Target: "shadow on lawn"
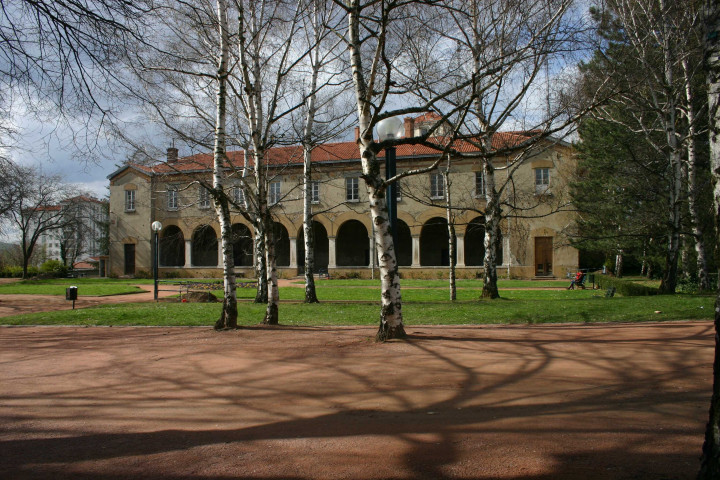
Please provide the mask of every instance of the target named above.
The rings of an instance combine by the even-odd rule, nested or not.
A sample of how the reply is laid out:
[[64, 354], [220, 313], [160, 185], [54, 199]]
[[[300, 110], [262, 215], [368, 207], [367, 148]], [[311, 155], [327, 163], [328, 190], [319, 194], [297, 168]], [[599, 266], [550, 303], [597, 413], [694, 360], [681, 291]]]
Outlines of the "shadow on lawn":
[[[389, 451], [387, 461], [398, 465], [392, 479], [498, 478], [498, 473], [486, 472], [467, 455], [481, 454], [494, 435], [510, 435], [516, 442], [502, 447], [511, 451], [501, 478], [541, 480], [563, 478], [693, 478], [699, 453], [660, 452], [642, 453], [660, 432], [642, 423], [613, 421], [583, 425], [583, 419], [599, 416], [622, 419], [651, 412], [653, 418], [676, 419], [681, 426], [662, 429], [662, 436], [701, 436], [700, 432], [682, 425], [695, 422], [695, 405], [705, 406], [708, 392], [684, 383], [699, 361], [688, 353], [710, 347], [713, 326], [663, 325], [671, 334], [666, 340], [632, 325], [618, 325], [611, 328], [638, 330], [637, 338], [619, 340], [608, 337], [608, 326], [452, 328], [453, 335], [438, 334], [416, 327], [409, 340], [380, 346], [368, 342], [362, 327], [342, 329], [332, 365], [314, 352], [329, 344], [316, 340], [319, 332], [338, 333], [337, 328], [300, 328], [297, 349], [281, 354], [261, 349], [267, 338], [254, 337], [241, 346], [259, 358], [240, 369], [212, 370], [182, 357], [162, 357], [162, 349], [155, 353], [163, 363], [160, 369], [151, 367], [152, 355], [123, 354], [113, 357], [118, 382], [96, 386], [79, 385], [68, 391], [23, 396], [0, 394], [0, 404], [45, 402], [61, 406], [46, 419], [62, 416], [62, 405], [87, 404], [86, 417], [99, 423], [125, 421], [135, 416], [151, 418], [159, 401], [170, 405], [193, 401], [200, 409], [212, 404], [226, 412], [229, 423], [234, 413], [254, 411], [261, 417], [277, 419], [242, 428], [198, 428], [211, 422], [204, 418], [177, 420], [189, 428], [108, 433], [36, 432], [37, 439], [14, 439], [10, 428], [0, 439], [0, 476], [7, 478], [84, 478], [245, 479], [313, 479], [314, 475], [252, 475], [241, 468], [227, 476], [196, 474], [178, 475], [163, 468], [163, 455], [181, 456], [193, 448], [223, 446], [230, 451], [209, 455], [208, 461], [234, 462], [237, 455], [298, 438], [319, 442], [332, 438], [341, 443], [343, 438], [390, 439], [402, 445], [402, 451]], [[28, 346], [29, 353], [44, 361], [50, 344], [71, 354], [105, 338], [88, 333], [81, 338], [53, 339], [51, 334], [33, 338], [36, 346]], [[520, 466], [539, 436], [551, 433], [556, 440], [545, 458], [551, 471], [541, 474], [523, 473]], [[131, 472], [109, 473], [110, 469], [85, 474], [85, 468], [93, 463], [142, 456], [147, 464]], [[317, 370], [318, 382], [312, 387], [294, 382], [295, 366]], [[336, 411], [299, 419], [295, 404], [316, 404]], [[393, 408], [352, 408], [348, 404], [365, 402], [369, 396], [392, 402]], [[571, 443], [582, 437], [613, 437], [612, 447]], [[428, 367], [439, 373], [432, 386], [415, 383], [415, 376]], [[102, 378], [102, 368], [89, 365], [75, 368], [73, 375]], [[193, 357], [199, 359], [218, 354], [215, 344], [194, 346]], [[414, 400], [429, 388], [437, 388], [444, 398], [423, 404]], [[540, 391], [525, 388], [527, 380], [539, 377], [558, 383], [543, 385]], [[602, 372], [603, 382], [581, 381], [588, 369]], [[554, 363], [570, 360], [577, 370], [556, 373]], [[160, 331], [136, 333], [129, 335], [153, 336], [158, 342], [173, 339]], [[276, 382], [268, 381], [274, 363], [283, 374]], [[299, 452], [276, 445], [278, 458]], [[0, 413], [0, 419], [5, 426], [18, 418]], [[357, 367], [359, 358], [370, 358], [365, 370]], [[556, 375], [581, 378], [571, 385]], [[583, 334], [578, 340], [572, 331], [581, 329]], [[373, 464], [358, 471], [373, 472]], [[286, 403], [273, 403], [282, 396]], [[121, 409], [127, 417], [114, 413]]]

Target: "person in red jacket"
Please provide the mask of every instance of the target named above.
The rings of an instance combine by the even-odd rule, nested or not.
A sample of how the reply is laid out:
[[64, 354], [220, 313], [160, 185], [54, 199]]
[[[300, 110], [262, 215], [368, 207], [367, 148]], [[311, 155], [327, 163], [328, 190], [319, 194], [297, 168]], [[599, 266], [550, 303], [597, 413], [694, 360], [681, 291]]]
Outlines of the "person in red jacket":
[[578, 271], [575, 276], [575, 277], [571, 282], [570, 286], [566, 289], [574, 289], [576, 285], [582, 288], [584, 288], [582, 284], [582, 282], [584, 278], [584, 274], [582, 271]]

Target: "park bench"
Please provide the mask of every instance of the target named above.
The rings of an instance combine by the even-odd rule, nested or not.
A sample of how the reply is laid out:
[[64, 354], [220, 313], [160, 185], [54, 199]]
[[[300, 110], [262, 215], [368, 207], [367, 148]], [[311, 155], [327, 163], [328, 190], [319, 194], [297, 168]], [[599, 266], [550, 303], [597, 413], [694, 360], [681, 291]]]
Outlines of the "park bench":
[[[158, 291], [165, 291], [178, 292], [180, 296], [193, 292], [204, 292], [212, 290], [222, 290], [224, 285], [220, 282], [214, 281], [213, 282], [190, 280], [159, 280], [158, 284], [167, 288], [158, 288]], [[236, 288], [257, 288], [257, 281], [247, 281], [245, 282], [236, 282]]]

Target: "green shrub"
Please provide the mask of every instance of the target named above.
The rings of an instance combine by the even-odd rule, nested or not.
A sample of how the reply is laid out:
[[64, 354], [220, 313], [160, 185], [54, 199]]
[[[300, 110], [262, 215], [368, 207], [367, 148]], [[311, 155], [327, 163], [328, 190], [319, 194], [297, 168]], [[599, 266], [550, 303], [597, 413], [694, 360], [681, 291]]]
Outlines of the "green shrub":
[[182, 277], [179, 271], [169, 271], [163, 273], [163, 277], [167, 279], [175, 279], [180, 278]]
[[18, 266], [14, 266], [8, 265], [3, 268], [0, 272], [0, 276], [7, 278], [20, 278], [22, 275], [22, 267]]
[[49, 260], [40, 265], [40, 273], [46, 276], [58, 278], [66, 277], [68, 273], [68, 269], [61, 261], [55, 260]]
[[625, 296], [643, 296], [658, 295], [658, 289], [636, 283], [632, 281], [600, 274], [596, 274], [595, 281], [601, 289], [605, 289], [614, 286], [618, 294]]
[[140, 270], [136, 271], [134, 277], [138, 279], [149, 279], [153, 278], [153, 277], [152, 273], [146, 270]]

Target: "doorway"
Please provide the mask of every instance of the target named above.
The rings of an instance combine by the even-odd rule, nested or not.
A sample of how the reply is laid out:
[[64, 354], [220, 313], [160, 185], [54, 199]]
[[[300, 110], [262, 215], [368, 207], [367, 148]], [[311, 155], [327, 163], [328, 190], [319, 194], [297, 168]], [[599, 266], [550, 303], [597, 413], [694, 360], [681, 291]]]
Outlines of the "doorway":
[[135, 275], [135, 244], [124, 244], [124, 275]]
[[535, 261], [536, 269], [535, 276], [552, 276], [552, 270], [553, 241], [553, 237], [535, 237]]

